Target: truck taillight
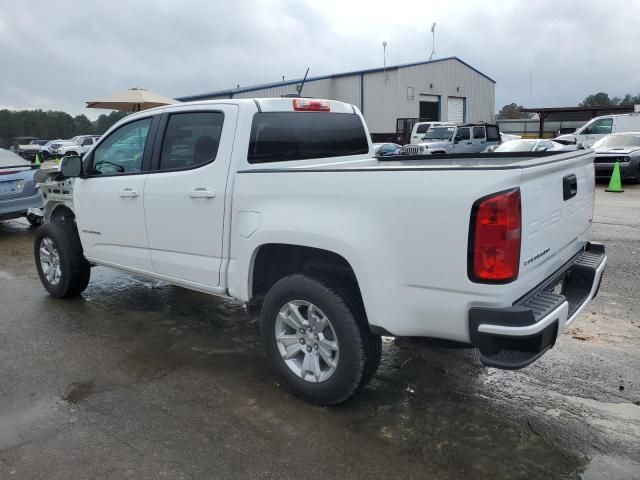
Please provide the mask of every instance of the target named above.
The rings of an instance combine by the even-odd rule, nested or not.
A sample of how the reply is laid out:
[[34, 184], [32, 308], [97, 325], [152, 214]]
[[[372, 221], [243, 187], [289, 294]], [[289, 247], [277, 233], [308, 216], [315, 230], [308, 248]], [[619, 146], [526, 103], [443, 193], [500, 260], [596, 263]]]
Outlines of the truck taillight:
[[304, 99], [293, 99], [293, 105], [294, 111], [330, 111], [330, 106], [329, 102], [320, 100]]
[[470, 231], [468, 257], [468, 271], [469, 277], [473, 282], [488, 283], [507, 283], [516, 279], [519, 272], [519, 267], [521, 244], [521, 201], [520, 190], [517, 188], [485, 197], [475, 202], [472, 209]]

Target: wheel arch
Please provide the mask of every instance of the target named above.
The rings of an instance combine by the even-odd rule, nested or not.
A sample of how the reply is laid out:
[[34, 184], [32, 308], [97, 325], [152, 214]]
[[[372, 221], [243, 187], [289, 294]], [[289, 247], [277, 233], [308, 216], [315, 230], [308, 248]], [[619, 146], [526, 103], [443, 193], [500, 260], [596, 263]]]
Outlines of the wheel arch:
[[45, 222], [52, 222], [57, 220], [61, 220], [66, 221], [67, 219], [71, 220], [75, 220], [75, 214], [72, 209], [67, 206], [64, 202], [47, 202], [45, 206]]
[[250, 309], [259, 310], [264, 296], [275, 283], [284, 277], [297, 273], [306, 273], [319, 276], [339, 282], [343, 288], [349, 290], [357, 307], [361, 309], [366, 318], [361, 286], [355, 270], [349, 261], [342, 255], [332, 251], [300, 244], [270, 243], [265, 243], [256, 247], [252, 255], [248, 275], [248, 293]]

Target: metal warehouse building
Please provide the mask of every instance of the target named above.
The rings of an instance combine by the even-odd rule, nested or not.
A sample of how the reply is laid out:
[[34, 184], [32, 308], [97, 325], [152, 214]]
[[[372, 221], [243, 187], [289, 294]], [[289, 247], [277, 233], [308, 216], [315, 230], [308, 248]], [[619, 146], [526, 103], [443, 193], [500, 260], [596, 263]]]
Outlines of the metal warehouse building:
[[[456, 57], [448, 57], [441, 59], [307, 78], [301, 96], [338, 100], [357, 105], [363, 113], [374, 140], [406, 139], [414, 123], [419, 120], [463, 122], [494, 121], [495, 83], [493, 79]], [[257, 98], [289, 96], [297, 94], [303, 79], [298, 79], [193, 95], [177, 98], [182, 101], [229, 98]]]

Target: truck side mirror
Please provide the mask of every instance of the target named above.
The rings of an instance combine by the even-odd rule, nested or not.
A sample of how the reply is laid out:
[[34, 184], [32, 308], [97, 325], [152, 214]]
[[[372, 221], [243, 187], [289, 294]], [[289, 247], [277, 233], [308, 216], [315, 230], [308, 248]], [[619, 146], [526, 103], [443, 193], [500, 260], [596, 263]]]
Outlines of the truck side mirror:
[[82, 158], [79, 156], [67, 156], [62, 159], [60, 166], [60, 172], [64, 178], [73, 178], [81, 176], [82, 172]]

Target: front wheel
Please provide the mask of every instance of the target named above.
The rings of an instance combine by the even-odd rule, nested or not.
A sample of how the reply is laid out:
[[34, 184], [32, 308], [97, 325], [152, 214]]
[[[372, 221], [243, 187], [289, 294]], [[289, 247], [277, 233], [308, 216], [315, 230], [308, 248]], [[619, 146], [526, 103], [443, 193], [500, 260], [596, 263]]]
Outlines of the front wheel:
[[56, 298], [66, 298], [78, 295], [86, 288], [90, 277], [90, 264], [84, 257], [79, 237], [74, 223], [70, 220], [44, 224], [36, 232], [34, 242], [34, 253], [38, 274], [43, 285], [50, 295]]
[[322, 405], [334, 405], [344, 402], [366, 384], [375, 372], [380, 357], [379, 340], [373, 336], [348, 297], [328, 280], [295, 273], [280, 280], [267, 293], [261, 312], [261, 335], [268, 357], [280, 376], [297, 396], [311, 403]]

